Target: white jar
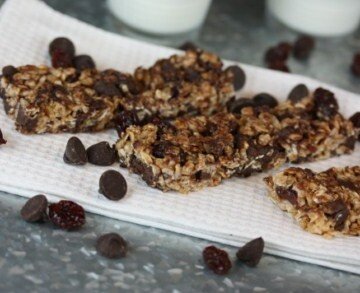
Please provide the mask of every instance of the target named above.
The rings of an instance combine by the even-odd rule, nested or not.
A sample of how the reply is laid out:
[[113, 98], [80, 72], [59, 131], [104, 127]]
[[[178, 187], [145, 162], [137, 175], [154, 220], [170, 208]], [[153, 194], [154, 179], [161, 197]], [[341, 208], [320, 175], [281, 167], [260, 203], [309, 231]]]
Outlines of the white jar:
[[211, 0], [108, 0], [108, 5], [113, 14], [126, 24], [131, 27], [144, 32], [152, 34], [165, 35], [171, 35], [185, 33], [194, 30], [202, 25], [211, 4]]
[[353, 32], [358, 27], [360, 20], [360, 0], [268, 0], [267, 2], [269, 11], [281, 22], [293, 29], [297, 30], [304, 33], [320, 36], [338, 36], [347, 34]]

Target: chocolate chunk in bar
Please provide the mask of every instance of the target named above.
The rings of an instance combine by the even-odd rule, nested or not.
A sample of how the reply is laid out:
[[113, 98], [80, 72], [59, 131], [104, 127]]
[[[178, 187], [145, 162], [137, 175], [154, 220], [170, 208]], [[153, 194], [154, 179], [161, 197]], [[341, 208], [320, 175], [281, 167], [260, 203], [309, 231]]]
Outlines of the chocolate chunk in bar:
[[13, 79], [12, 78], [18, 71], [14, 66], [10, 65], [3, 67], [2, 71], [2, 75], [7, 78], [9, 79]]
[[63, 158], [63, 159], [65, 163], [75, 165], [82, 165], [86, 164], [88, 160], [87, 158], [87, 154], [84, 146], [80, 139], [76, 137], [72, 137], [68, 140]]
[[247, 243], [242, 247], [240, 248], [236, 254], [238, 260], [250, 267], [254, 267], [257, 266], [261, 259], [263, 254], [264, 246], [265, 245], [264, 241], [261, 237], [253, 240]]
[[40, 194], [33, 197], [28, 200], [22, 208], [20, 213], [22, 218], [26, 221], [29, 222], [37, 222], [42, 221], [47, 218], [46, 217], [46, 213], [48, 204], [47, 198], [43, 195]]
[[107, 198], [114, 201], [117, 201], [121, 199], [126, 195], [127, 189], [127, 185], [126, 181], [122, 175], [118, 172], [114, 170], [108, 170], [101, 175], [99, 183], [99, 192], [105, 196]]
[[234, 97], [234, 99], [228, 102], [227, 104], [227, 108], [229, 112], [237, 114], [241, 114], [241, 110], [245, 107], [254, 107], [255, 105], [255, 104], [252, 99], [247, 98], [243, 98], [235, 99]]
[[96, 242], [96, 249], [98, 253], [105, 257], [113, 259], [125, 257], [127, 253], [128, 248], [127, 247], [127, 243], [119, 234], [115, 233], [108, 233], [99, 237]]
[[111, 165], [116, 161], [117, 155], [115, 150], [114, 147], [111, 147], [108, 142], [103, 141], [98, 143], [91, 146], [86, 150], [88, 161], [90, 163], [96, 165], [103, 166], [107, 166]]
[[317, 115], [322, 118], [330, 118], [336, 114], [337, 112], [338, 114], [339, 107], [336, 99], [333, 92], [332, 94], [332, 92], [322, 88], [317, 88], [314, 93], [315, 108], [317, 112]]
[[[360, 129], [360, 112], [358, 112], [356, 113], [349, 118], [351, 119], [349, 119], [353, 124], [356, 129]], [[360, 134], [359, 132], [358, 140], [360, 141]]]
[[198, 48], [198, 46], [193, 43], [194, 42], [188, 41], [184, 43], [178, 47], [181, 50], [188, 51], [186, 50], [191, 50], [196, 51]]
[[309, 91], [305, 84], [299, 84], [293, 88], [290, 92], [287, 98], [289, 100], [293, 103], [297, 103], [309, 95]]

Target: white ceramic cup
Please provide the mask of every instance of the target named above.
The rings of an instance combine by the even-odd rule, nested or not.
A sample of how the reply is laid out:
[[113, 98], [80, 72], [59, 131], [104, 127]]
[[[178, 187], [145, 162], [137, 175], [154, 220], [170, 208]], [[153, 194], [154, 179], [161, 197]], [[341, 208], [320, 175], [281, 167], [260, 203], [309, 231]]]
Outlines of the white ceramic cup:
[[268, 9], [276, 18], [289, 27], [304, 33], [320, 36], [338, 36], [348, 34], [354, 31], [359, 26], [360, 18], [360, 0], [267, 0]]
[[114, 15], [129, 26], [136, 29], [147, 33], [161, 35], [171, 35], [185, 33], [194, 30], [202, 25], [204, 21], [210, 6], [212, 0], [108, 0], [108, 6]]

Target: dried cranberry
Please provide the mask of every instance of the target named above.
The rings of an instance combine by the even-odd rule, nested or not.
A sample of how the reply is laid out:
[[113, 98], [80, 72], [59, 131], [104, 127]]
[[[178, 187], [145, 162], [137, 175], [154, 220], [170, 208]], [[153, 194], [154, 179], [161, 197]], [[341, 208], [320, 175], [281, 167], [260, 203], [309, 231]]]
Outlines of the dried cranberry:
[[203, 251], [203, 257], [204, 261], [208, 268], [212, 270], [215, 273], [221, 275], [227, 274], [230, 269], [231, 269], [232, 265], [228, 255], [226, 251], [220, 249], [214, 246], [207, 246]]
[[80, 56], [76, 56], [73, 61], [74, 65], [75, 68], [79, 71], [81, 71], [87, 69], [92, 69], [96, 68], [95, 63], [91, 57], [87, 55], [78, 55]]
[[49, 207], [49, 217], [53, 224], [63, 229], [70, 230], [78, 229], [85, 224], [85, 213], [83, 207], [79, 205], [72, 201], [66, 200], [62, 200], [57, 203], [51, 204]]
[[273, 47], [271, 47], [266, 51], [265, 56], [265, 62], [269, 64], [282, 63], [284, 64], [286, 60], [287, 60], [292, 49], [292, 45], [290, 43], [286, 42], [280, 42], [279, 44]]
[[115, 127], [120, 138], [121, 135], [129, 126], [134, 125], [139, 125], [140, 122], [137, 115], [136, 116], [136, 112], [132, 111], [122, 111], [122, 112], [118, 114], [115, 120]]
[[7, 141], [4, 139], [3, 134], [0, 128], [0, 145], [5, 144], [6, 144]]
[[339, 107], [336, 99], [334, 95], [332, 92], [322, 88], [317, 88], [314, 93], [315, 107], [318, 117], [323, 118], [328, 118], [334, 116], [338, 111]]
[[309, 36], [301, 36], [295, 41], [293, 49], [293, 54], [296, 59], [303, 60], [307, 59], [310, 55], [315, 46], [315, 39]]
[[359, 76], [360, 76], [360, 53], [358, 53], [354, 55], [352, 64], [351, 65], [351, 70], [354, 75]]
[[290, 73], [290, 69], [289, 68], [284, 61], [280, 60], [278, 61], [273, 61], [268, 64], [268, 68], [274, 70], [283, 72]]

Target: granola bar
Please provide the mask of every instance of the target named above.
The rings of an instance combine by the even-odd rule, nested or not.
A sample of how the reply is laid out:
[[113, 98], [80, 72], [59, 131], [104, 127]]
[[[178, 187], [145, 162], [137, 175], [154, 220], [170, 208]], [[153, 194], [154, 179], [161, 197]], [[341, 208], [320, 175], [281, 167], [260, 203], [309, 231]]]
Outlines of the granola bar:
[[185, 193], [205, 187], [218, 185], [223, 179], [233, 176], [248, 176], [253, 173], [280, 166], [287, 162], [294, 162], [311, 161], [351, 152], [354, 148], [356, 132], [351, 122], [345, 119], [337, 112], [330, 117], [321, 115], [313, 97], [307, 97], [296, 103], [289, 101], [280, 104], [272, 109], [265, 107], [245, 107], [241, 110], [241, 114], [221, 113], [209, 116], [200, 116], [189, 118], [182, 117], [172, 121], [161, 120], [141, 126], [130, 126], [121, 135], [116, 145], [122, 166], [128, 167], [132, 171], [141, 175], [144, 180], [151, 186], [165, 191], [170, 190], [176, 190]]
[[[99, 131], [112, 126], [113, 120], [119, 109], [120, 101], [113, 93], [104, 94], [100, 95], [97, 91], [101, 91], [101, 84], [104, 74], [99, 72], [94, 69], [89, 69], [77, 72], [75, 68], [52, 68], [44, 66], [36, 66], [28, 65], [16, 68], [12, 76], [2, 76], [1, 81], [0, 90], [6, 112], [11, 118], [15, 120], [17, 130], [26, 134], [51, 132], [49, 133], [66, 132]], [[96, 83], [100, 90], [96, 90]]]
[[332, 168], [327, 171], [316, 173], [308, 169], [291, 167], [282, 172], [264, 179], [269, 190], [269, 196], [282, 210], [290, 213], [303, 229], [312, 233], [327, 236], [332, 236], [340, 234], [358, 236], [360, 235], [360, 166], [337, 168]]
[[159, 60], [152, 66], [146, 69], [142, 67], [137, 68], [134, 73], [134, 79], [141, 89], [140, 93], [136, 95], [136, 103], [125, 103], [125, 110], [135, 110], [140, 111], [140, 116], [150, 115], [148, 116], [156, 115], [163, 118], [172, 118], [184, 115], [192, 114], [209, 115], [222, 109], [230, 98], [234, 96], [234, 70], [223, 70], [223, 64], [219, 57], [211, 53], [199, 50], [191, 50], [179, 55], [174, 55], [169, 58]]

